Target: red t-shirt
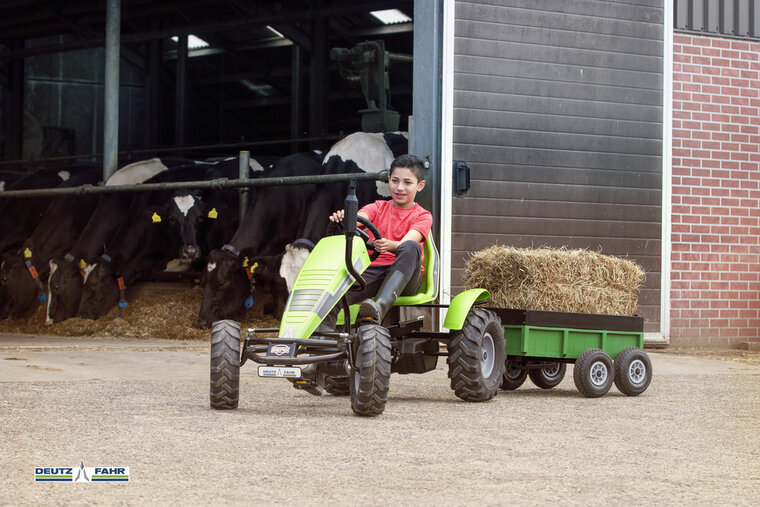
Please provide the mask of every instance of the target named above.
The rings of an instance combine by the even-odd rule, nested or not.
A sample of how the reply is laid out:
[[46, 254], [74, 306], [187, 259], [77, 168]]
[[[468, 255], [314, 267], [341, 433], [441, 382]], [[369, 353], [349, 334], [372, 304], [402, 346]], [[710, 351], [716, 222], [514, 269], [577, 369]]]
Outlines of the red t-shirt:
[[[378, 200], [363, 207], [360, 211], [367, 215], [368, 219], [376, 226], [382, 237], [394, 241], [399, 241], [412, 229], [418, 231], [424, 237], [420, 244], [424, 249], [424, 244], [432, 225], [432, 214], [416, 203], [409, 209], [394, 207], [392, 200]], [[391, 265], [395, 259], [395, 252], [383, 252], [371, 265]], [[422, 258], [424, 262], [424, 252]]]

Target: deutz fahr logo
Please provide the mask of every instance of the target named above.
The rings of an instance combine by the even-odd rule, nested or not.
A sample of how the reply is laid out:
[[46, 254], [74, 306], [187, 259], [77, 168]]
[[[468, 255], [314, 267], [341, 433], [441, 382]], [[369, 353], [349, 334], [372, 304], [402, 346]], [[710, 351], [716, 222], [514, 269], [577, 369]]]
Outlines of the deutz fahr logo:
[[35, 482], [129, 482], [129, 467], [85, 467], [81, 460], [79, 467], [35, 467]]

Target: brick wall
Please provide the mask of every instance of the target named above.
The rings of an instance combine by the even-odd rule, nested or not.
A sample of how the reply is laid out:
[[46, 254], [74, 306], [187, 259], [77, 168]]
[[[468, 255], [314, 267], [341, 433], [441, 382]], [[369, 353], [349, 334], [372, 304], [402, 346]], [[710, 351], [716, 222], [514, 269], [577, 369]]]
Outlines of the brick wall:
[[673, 168], [671, 318], [671, 344], [677, 346], [701, 346], [734, 347], [742, 342], [760, 341], [760, 185], [760, 42], [720, 37], [674, 33], [673, 127]]

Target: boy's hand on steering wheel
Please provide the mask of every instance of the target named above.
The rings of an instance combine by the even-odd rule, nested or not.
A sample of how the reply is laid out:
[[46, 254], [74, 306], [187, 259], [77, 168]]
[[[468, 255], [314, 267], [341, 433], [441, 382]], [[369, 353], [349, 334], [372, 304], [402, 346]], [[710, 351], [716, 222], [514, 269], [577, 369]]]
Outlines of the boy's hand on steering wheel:
[[339, 210], [335, 212], [329, 217], [330, 221], [338, 223], [342, 223], [345, 214], [344, 210]]

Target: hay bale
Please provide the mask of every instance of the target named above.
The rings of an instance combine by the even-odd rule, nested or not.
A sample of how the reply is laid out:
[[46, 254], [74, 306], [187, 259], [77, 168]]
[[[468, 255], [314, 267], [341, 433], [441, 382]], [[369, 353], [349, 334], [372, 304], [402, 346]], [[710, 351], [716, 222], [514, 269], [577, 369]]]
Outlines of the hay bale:
[[645, 277], [643, 269], [632, 261], [585, 250], [569, 250], [562, 248], [521, 249], [501, 246], [493, 246], [472, 254], [466, 263], [464, 282], [466, 288], [486, 288], [492, 295], [490, 303], [493, 307], [618, 315], [633, 315], [637, 305], [638, 292]]

